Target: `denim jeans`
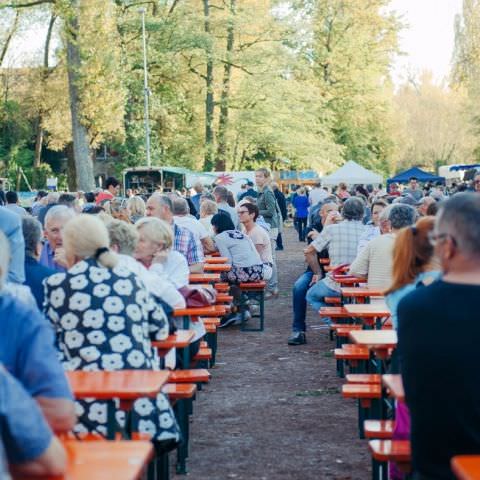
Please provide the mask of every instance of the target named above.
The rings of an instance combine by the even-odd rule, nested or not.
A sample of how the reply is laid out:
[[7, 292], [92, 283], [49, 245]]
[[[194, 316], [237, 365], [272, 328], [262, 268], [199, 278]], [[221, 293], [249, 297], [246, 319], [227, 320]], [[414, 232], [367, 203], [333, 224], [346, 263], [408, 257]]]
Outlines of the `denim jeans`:
[[271, 291], [275, 291], [278, 287], [278, 273], [276, 259], [276, 242], [278, 234], [278, 228], [272, 228], [270, 232], [270, 236], [272, 252], [273, 263], [272, 270], [272, 275], [268, 283], [267, 290]]
[[[317, 313], [323, 307], [327, 305], [324, 301], [324, 297], [339, 297], [340, 293], [332, 289], [325, 284], [325, 279], [319, 281], [311, 287], [308, 291], [306, 297], [307, 302], [312, 306]], [[330, 318], [325, 318], [323, 319], [326, 323], [330, 323]]]
[[313, 275], [313, 271], [307, 270], [298, 278], [294, 284], [292, 291], [293, 301], [293, 317], [292, 330], [295, 332], [306, 332], [306, 322], [305, 324], [307, 306], [306, 295], [310, 285]]

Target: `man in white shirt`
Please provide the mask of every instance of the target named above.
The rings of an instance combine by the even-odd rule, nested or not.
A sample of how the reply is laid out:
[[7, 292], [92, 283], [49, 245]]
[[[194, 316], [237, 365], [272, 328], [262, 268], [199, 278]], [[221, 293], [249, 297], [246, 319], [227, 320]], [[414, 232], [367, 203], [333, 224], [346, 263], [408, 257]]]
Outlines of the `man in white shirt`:
[[309, 194], [309, 202], [310, 206], [312, 206], [316, 205], [320, 202], [322, 202], [329, 196], [328, 192], [323, 189], [320, 182], [317, 182], [312, 189]]
[[201, 242], [201, 244], [205, 253], [213, 252], [216, 250], [215, 245], [204, 225], [198, 220], [190, 214], [188, 203], [184, 198], [178, 197], [172, 198], [172, 208], [174, 221], [177, 225], [187, 229], [192, 233], [197, 241]]
[[12, 191], [8, 191], [7, 193], [6, 191], [6, 205], [5, 207], [11, 211], [21, 216], [23, 216], [27, 215], [27, 211], [22, 207], [18, 204], [18, 195], [16, 192]]

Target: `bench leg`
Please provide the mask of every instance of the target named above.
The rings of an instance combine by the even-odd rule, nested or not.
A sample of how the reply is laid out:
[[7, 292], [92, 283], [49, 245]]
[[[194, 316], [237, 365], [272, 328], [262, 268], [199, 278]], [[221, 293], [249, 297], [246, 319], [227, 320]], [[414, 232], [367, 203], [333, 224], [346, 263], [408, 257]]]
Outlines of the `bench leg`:
[[[257, 332], [264, 331], [264, 299], [264, 291], [258, 292], [242, 292], [241, 301], [240, 305], [242, 318], [241, 331]], [[252, 318], [259, 318], [259, 325], [257, 328], [247, 327], [244, 315], [246, 310], [242, 307], [246, 308], [250, 299], [258, 301], [260, 310], [259, 315], [252, 316]]]
[[176, 402], [175, 408], [177, 415], [177, 420], [179, 424], [182, 434], [182, 439], [180, 443], [177, 448], [177, 456], [176, 473], [180, 475], [184, 475], [188, 473], [187, 469], [186, 462], [188, 455], [189, 426], [189, 422], [186, 401], [182, 399]]

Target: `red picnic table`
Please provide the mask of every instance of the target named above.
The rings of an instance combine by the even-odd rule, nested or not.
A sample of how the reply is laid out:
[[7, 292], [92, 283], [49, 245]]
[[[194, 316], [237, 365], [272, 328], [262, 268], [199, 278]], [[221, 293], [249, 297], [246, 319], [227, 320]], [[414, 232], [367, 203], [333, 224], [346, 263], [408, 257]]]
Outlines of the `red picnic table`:
[[138, 370], [119, 370], [117, 371], [70, 371], [66, 372], [72, 391], [76, 399], [86, 399], [91, 398], [108, 401], [107, 410], [108, 423], [107, 421], [108, 438], [113, 439], [115, 435], [115, 406], [113, 402], [114, 399], [119, 399], [121, 404], [121, 408], [129, 411], [134, 401], [139, 398], [144, 397], [155, 397], [167, 382], [170, 375], [170, 371]]
[[341, 287], [341, 293], [343, 297], [363, 298], [370, 297], [383, 297], [385, 289], [383, 288], [356, 287]]
[[458, 480], [480, 480], [480, 455], [460, 455], [452, 458], [451, 463], [452, 470], [454, 474]]
[[356, 344], [367, 347], [372, 352], [373, 352], [378, 359], [383, 360], [389, 358], [390, 349], [396, 348], [397, 344], [397, 332], [394, 330], [352, 330], [349, 334], [350, 339]]
[[103, 480], [107, 479], [124, 480], [136, 480], [140, 479], [154, 453], [153, 444], [148, 441], [89, 441], [67, 440], [63, 443], [68, 455], [67, 471], [64, 476], [34, 477], [46, 480], [58, 480], [62, 479], [69, 480]]
[[207, 256], [205, 259], [206, 263], [211, 264], [223, 264], [228, 263], [228, 258], [226, 257], [213, 257]]
[[386, 387], [389, 392], [391, 396], [400, 401], [405, 401], [405, 395], [402, 378], [400, 374], [386, 374], [382, 376], [382, 384]]
[[189, 275], [189, 282], [192, 283], [212, 283], [219, 282], [221, 278], [220, 274], [218, 273], [195, 273]]
[[207, 272], [227, 272], [231, 270], [232, 266], [228, 264], [220, 264], [206, 263], [204, 266], [204, 271]]
[[381, 327], [381, 319], [390, 316], [390, 311], [387, 306], [383, 303], [376, 303], [372, 304], [345, 304], [344, 307], [345, 310], [351, 317], [363, 319], [367, 324], [371, 325], [376, 318], [376, 327], [379, 328]]
[[153, 341], [152, 345], [159, 350], [160, 356], [165, 356], [172, 347], [183, 351], [183, 368], [188, 370], [190, 362], [190, 344], [195, 336], [195, 331], [191, 330], [179, 330], [174, 333], [168, 336], [167, 339], [160, 341]]

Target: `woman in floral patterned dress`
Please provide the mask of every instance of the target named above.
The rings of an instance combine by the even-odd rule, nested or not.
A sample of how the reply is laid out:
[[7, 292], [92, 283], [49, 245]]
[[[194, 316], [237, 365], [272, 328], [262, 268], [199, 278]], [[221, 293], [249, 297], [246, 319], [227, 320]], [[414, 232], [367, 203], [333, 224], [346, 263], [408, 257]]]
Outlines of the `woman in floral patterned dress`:
[[[93, 215], [79, 215], [66, 224], [63, 234], [63, 242], [70, 268], [64, 273], [58, 273], [45, 280], [45, 298], [44, 311], [54, 326], [57, 344], [65, 370], [95, 371], [100, 370], [114, 371], [125, 369], [159, 369], [159, 363], [150, 339], [160, 340], [168, 337], [168, 321], [163, 311], [147, 291], [138, 276], [118, 264], [117, 256], [109, 250], [109, 236], [105, 225]], [[159, 393], [155, 399], [143, 398], [135, 400], [131, 413], [133, 430], [150, 435], [154, 441], [179, 440], [179, 429], [167, 398]], [[106, 401], [76, 401], [79, 420], [75, 431], [107, 434], [107, 405]], [[124, 423], [125, 412], [117, 410], [116, 418], [120, 424]]]

